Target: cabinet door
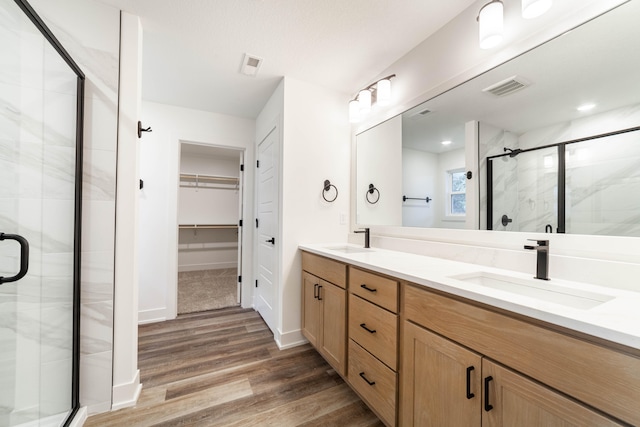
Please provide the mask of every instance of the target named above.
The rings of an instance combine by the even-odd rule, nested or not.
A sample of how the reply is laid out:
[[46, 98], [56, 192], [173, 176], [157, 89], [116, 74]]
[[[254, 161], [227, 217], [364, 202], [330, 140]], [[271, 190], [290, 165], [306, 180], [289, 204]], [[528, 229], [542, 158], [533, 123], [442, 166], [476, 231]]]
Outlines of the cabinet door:
[[331, 365], [342, 375], [346, 375], [345, 363], [346, 357], [346, 292], [347, 291], [322, 280], [319, 293], [322, 304], [322, 319], [320, 351]]
[[308, 339], [312, 346], [317, 348], [319, 344], [321, 305], [321, 301], [317, 297], [320, 284], [320, 279], [306, 272], [303, 272], [303, 285], [302, 292], [303, 296], [302, 313], [302, 334]]
[[405, 321], [403, 333], [401, 389], [400, 425], [405, 426], [473, 427], [481, 424], [481, 356], [464, 348], [425, 329]]
[[[589, 427], [620, 426], [620, 425], [580, 404], [563, 396], [548, 388], [532, 381], [510, 370], [483, 359], [483, 382], [487, 382], [487, 386], [483, 386], [483, 398], [482, 425], [491, 427], [504, 426], [514, 427], [523, 426], [568, 427]], [[484, 395], [487, 390], [489, 395]]]

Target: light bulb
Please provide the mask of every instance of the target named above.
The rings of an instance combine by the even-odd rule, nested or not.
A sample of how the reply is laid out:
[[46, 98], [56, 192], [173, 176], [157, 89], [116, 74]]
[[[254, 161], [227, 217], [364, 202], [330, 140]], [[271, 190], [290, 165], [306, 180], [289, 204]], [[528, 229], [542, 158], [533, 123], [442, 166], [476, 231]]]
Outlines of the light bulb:
[[391, 83], [389, 79], [384, 79], [377, 82], [377, 103], [382, 106], [390, 104], [391, 99]]
[[361, 113], [365, 114], [369, 112], [371, 108], [371, 94], [370, 90], [366, 89], [360, 91], [358, 97], [359, 104], [360, 110]]
[[502, 41], [503, 35], [503, 2], [496, 0], [487, 4], [480, 10], [478, 18], [479, 26], [479, 41], [481, 49], [489, 49], [495, 47]]

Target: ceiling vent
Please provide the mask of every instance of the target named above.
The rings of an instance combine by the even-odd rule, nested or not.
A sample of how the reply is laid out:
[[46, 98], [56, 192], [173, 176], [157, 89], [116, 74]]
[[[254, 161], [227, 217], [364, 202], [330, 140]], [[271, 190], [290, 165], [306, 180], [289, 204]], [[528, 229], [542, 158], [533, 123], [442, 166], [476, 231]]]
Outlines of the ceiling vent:
[[530, 85], [530, 83], [521, 77], [518, 76], [514, 76], [507, 79], [497, 83], [482, 90], [483, 92], [487, 92], [496, 96], [500, 97], [508, 95], [517, 91], [521, 90]]
[[263, 61], [263, 59], [253, 55], [246, 54], [245, 53], [240, 72], [243, 74], [250, 76], [256, 76], [261, 65]]
[[428, 109], [423, 109], [425, 110], [418, 111], [410, 115], [409, 117], [413, 119], [419, 119], [423, 117], [432, 113], [432, 111]]

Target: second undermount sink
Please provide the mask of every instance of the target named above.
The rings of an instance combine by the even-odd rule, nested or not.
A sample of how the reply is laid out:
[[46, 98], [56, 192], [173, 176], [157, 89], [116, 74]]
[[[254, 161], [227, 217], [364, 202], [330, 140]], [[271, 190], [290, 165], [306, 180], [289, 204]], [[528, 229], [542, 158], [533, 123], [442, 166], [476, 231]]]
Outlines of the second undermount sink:
[[344, 253], [348, 254], [359, 253], [371, 252], [372, 250], [369, 248], [363, 248], [345, 245], [343, 245], [339, 246], [327, 247], [326, 249], [330, 250]]
[[552, 281], [546, 281], [534, 279], [525, 279], [480, 271], [472, 273], [450, 276], [450, 278], [463, 281], [485, 287], [499, 290], [544, 301], [579, 309], [590, 309], [602, 304], [615, 298], [614, 296], [577, 289], [560, 285]]

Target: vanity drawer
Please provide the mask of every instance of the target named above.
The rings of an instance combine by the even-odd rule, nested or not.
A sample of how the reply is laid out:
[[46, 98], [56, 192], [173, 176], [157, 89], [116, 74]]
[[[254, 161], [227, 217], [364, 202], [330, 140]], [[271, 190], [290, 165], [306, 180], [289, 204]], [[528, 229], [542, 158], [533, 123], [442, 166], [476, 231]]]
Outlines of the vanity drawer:
[[349, 288], [350, 292], [376, 304], [394, 313], [398, 313], [398, 282], [354, 267], [350, 267], [349, 274]]
[[347, 279], [346, 278], [347, 266], [339, 262], [320, 256], [302, 251], [302, 269], [316, 276], [326, 280], [342, 288], [346, 288]]
[[393, 370], [397, 370], [397, 316], [350, 293], [349, 298], [349, 337], [355, 341]]
[[385, 423], [391, 426], [395, 426], [396, 414], [396, 400], [397, 374], [382, 363], [353, 341], [349, 339], [349, 360], [348, 379], [351, 385]]

